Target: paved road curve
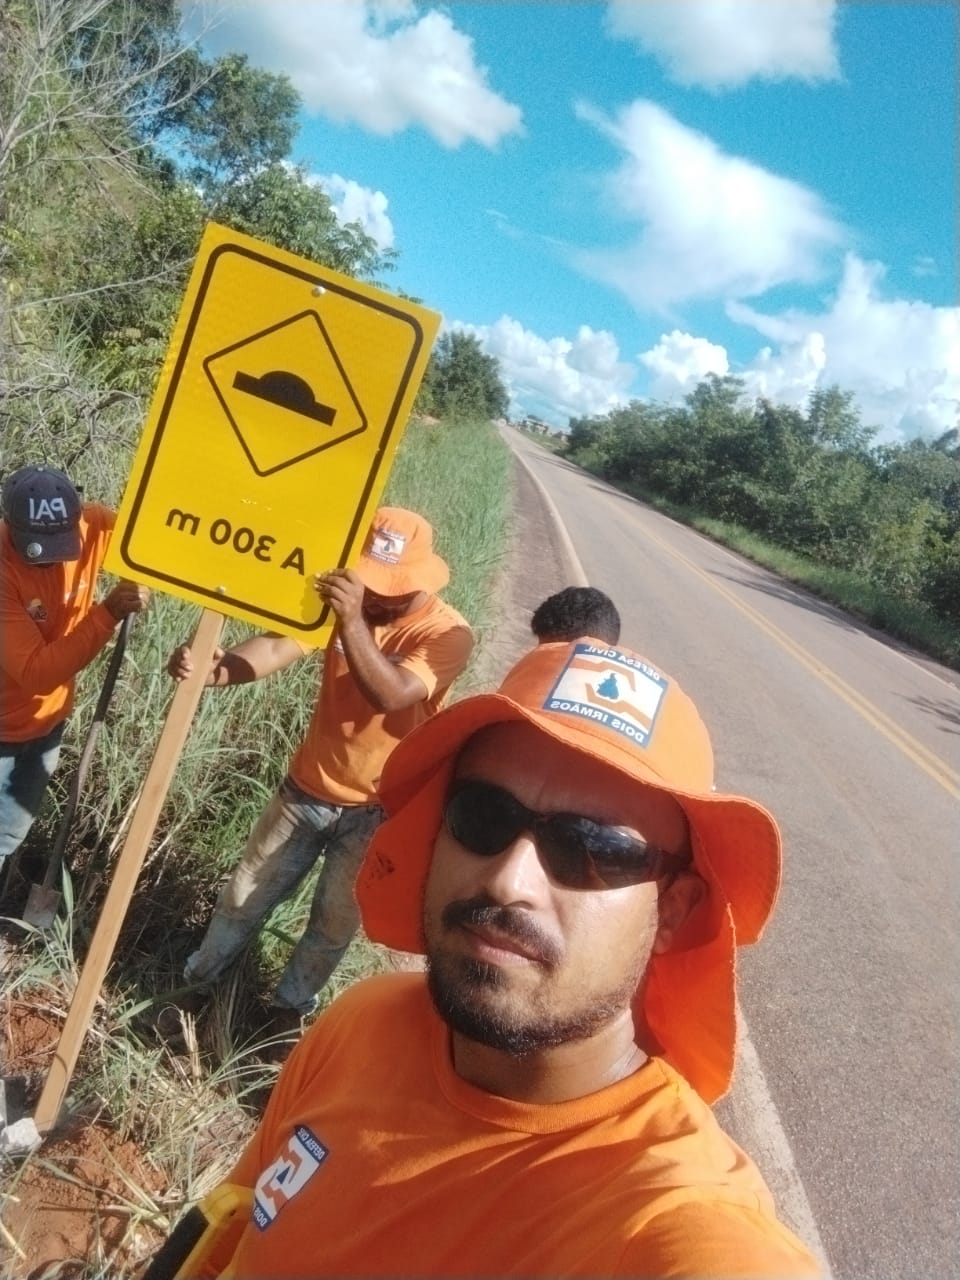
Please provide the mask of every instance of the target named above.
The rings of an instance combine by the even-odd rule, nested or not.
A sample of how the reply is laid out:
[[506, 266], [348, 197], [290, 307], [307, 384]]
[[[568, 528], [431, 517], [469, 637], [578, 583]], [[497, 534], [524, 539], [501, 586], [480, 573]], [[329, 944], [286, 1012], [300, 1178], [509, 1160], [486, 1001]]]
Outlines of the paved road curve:
[[[741, 953], [741, 1001], [753, 1046], [755, 1072], [772, 1097], [772, 1128], [786, 1135], [800, 1180], [786, 1164], [784, 1143], [769, 1142], [765, 1171], [780, 1196], [807, 1202], [837, 1280], [887, 1280], [960, 1276], [960, 1075], [958, 1071], [958, 856], [960, 852], [960, 699], [957, 674], [903, 655], [833, 609], [564, 463], [514, 431], [509, 440], [552, 498], [590, 581], [614, 597], [624, 619], [623, 639], [678, 676], [701, 708], [714, 736], [720, 789], [740, 789], [768, 805], [782, 822], [786, 847], [785, 881], [776, 917], [759, 947]], [[755, 1082], [745, 1069], [724, 1116], [755, 1155], [758, 1135], [743, 1132]]]

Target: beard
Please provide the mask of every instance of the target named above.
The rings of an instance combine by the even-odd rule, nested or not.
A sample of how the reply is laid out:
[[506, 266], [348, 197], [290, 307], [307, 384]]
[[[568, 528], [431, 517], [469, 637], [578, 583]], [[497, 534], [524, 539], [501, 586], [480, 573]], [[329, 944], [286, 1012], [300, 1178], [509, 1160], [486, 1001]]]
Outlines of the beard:
[[[524, 996], [511, 992], [511, 970], [445, 951], [440, 945], [428, 947], [427, 981], [429, 993], [439, 1015], [452, 1030], [473, 1041], [520, 1058], [569, 1043], [589, 1039], [630, 1006], [643, 971], [641, 962], [605, 992], [589, 991], [571, 1009], [559, 1011], [548, 979], [540, 990]], [[451, 904], [443, 914], [444, 925], [469, 922], [494, 924], [521, 943], [536, 944], [537, 938], [524, 915], [511, 909], [487, 907], [474, 901]], [[560, 970], [562, 959], [558, 946], [542, 938], [542, 965], [547, 976]]]

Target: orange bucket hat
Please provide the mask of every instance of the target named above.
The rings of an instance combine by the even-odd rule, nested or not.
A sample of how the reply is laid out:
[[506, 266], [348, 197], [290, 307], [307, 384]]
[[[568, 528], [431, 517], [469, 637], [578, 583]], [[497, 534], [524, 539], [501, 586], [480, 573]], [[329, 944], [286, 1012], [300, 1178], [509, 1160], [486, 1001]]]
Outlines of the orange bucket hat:
[[418, 591], [437, 592], [449, 582], [449, 569], [445, 562], [433, 549], [433, 529], [429, 522], [417, 513], [402, 508], [381, 507], [376, 512], [356, 569], [357, 573], [367, 588], [381, 596], [399, 596]]
[[366, 935], [395, 949], [423, 953], [422, 897], [446, 794], [458, 752], [483, 726], [524, 720], [554, 739], [636, 781], [672, 794], [686, 813], [691, 833], [694, 867], [709, 888], [705, 899], [688, 919], [668, 952], [652, 956], [634, 1003], [635, 1020], [660, 1051], [710, 1103], [730, 1087], [735, 1055], [735, 946], [757, 941], [775, 903], [780, 881], [781, 841], [775, 819], [757, 802], [713, 791], [713, 754], [707, 730], [692, 701], [673, 680], [637, 654], [587, 638], [573, 642], [538, 645], [512, 668], [496, 693], [468, 697], [429, 719], [401, 741], [387, 760], [378, 790], [388, 817], [373, 835], [356, 885]]

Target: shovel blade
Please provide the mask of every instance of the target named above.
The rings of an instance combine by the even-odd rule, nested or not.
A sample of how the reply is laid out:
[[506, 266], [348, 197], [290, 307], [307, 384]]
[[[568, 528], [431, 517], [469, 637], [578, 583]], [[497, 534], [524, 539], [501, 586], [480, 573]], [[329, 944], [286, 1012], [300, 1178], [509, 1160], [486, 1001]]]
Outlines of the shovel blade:
[[62, 898], [61, 893], [54, 889], [35, 884], [31, 886], [22, 917], [25, 922], [38, 929], [44, 930], [52, 927], [56, 918]]

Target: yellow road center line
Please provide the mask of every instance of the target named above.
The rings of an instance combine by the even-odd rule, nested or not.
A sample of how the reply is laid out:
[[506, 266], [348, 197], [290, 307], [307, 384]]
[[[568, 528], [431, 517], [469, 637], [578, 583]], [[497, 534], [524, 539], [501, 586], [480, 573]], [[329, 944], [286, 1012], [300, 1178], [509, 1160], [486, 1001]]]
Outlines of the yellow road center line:
[[927, 747], [912, 736], [871, 702], [778, 627], [674, 548], [638, 523], [641, 533], [681, 563], [762, 630], [906, 756], [955, 798], [960, 799], [960, 774]]

